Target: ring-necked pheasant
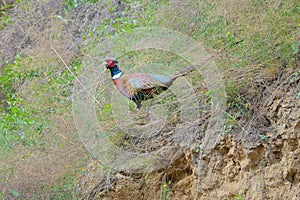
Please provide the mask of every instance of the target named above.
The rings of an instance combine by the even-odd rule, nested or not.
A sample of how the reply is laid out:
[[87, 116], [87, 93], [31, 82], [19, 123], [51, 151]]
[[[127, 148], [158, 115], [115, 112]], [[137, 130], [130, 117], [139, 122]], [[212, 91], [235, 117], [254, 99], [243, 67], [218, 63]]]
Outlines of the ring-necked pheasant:
[[189, 66], [185, 68], [179, 72], [169, 76], [153, 74], [143, 73], [139, 73], [133, 74], [123, 75], [123, 72], [119, 69], [118, 65], [118, 61], [108, 59], [106, 62], [106, 67], [110, 70], [112, 79], [114, 84], [121, 93], [126, 97], [132, 100], [136, 103], [138, 110], [141, 106], [141, 102], [148, 99], [153, 98], [153, 94], [158, 94], [168, 89], [172, 84], [174, 80], [181, 76], [185, 76], [188, 72], [193, 70], [194, 68], [193, 66]]

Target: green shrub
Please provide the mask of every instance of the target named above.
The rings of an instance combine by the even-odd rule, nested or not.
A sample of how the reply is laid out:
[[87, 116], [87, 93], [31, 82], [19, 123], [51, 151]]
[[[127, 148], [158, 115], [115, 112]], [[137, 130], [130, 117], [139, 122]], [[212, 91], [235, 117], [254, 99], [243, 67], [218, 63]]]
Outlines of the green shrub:
[[20, 142], [27, 145], [31, 145], [35, 143], [35, 141], [32, 137], [30, 129], [32, 127], [35, 125], [35, 119], [30, 115], [30, 111], [23, 105], [26, 104], [26, 100], [19, 95], [17, 91], [21, 86], [24, 83], [25, 79], [32, 79], [39, 76], [38, 72], [34, 70], [27, 70], [20, 56], [18, 54], [12, 64], [7, 64], [5, 68], [0, 72], [0, 86], [2, 93], [3, 98], [2, 101], [2, 105], [0, 108], [1, 113], [0, 114], [0, 146], [11, 145], [16, 142]]

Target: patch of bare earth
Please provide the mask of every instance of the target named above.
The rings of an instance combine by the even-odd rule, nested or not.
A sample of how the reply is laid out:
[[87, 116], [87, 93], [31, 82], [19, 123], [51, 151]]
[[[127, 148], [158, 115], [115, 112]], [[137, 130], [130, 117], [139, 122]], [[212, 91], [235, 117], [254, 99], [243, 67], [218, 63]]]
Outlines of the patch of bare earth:
[[296, 73], [299, 69], [294, 70], [288, 69], [283, 66], [274, 79], [262, 88], [261, 98], [253, 114], [253, 118], [241, 126], [241, 130], [233, 134], [226, 135], [212, 151], [201, 156], [201, 160], [193, 148], [185, 152], [167, 168], [147, 174], [131, 174], [119, 172], [106, 176], [99, 170], [97, 161], [91, 163], [84, 175], [80, 176], [78, 190], [84, 194], [84, 199], [167, 199], [168, 195], [173, 199], [223, 199], [239, 198], [250, 199], [300, 199], [300, 146], [300, 100], [298, 96], [300, 76]]

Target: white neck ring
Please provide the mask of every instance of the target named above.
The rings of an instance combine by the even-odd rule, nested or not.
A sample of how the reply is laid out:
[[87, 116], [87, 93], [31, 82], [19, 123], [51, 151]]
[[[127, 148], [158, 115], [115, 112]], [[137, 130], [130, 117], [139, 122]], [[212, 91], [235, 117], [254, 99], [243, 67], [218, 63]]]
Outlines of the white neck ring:
[[122, 74], [122, 72], [121, 72], [117, 74], [112, 77], [113, 80], [116, 79], [120, 78]]

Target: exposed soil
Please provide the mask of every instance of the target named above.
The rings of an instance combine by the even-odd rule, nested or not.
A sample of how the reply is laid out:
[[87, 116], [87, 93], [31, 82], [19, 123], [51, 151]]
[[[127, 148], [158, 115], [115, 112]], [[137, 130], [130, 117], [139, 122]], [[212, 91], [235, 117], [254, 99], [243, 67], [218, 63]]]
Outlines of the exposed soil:
[[[125, 174], [120, 172], [107, 177], [102, 175], [97, 169], [98, 162], [94, 160], [80, 180], [78, 190], [84, 194], [84, 199], [167, 199], [167, 192], [172, 199], [209, 199], [300, 199], [300, 146], [300, 100], [298, 96], [300, 76], [293, 73], [297, 70], [283, 69], [264, 90], [257, 110], [253, 116], [258, 119], [248, 121], [243, 127], [251, 126], [253, 131], [242, 130], [233, 134], [226, 135], [212, 151], [201, 156], [201, 161], [193, 149], [187, 151], [172, 164], [168, 168], [148, 174]], [[169, 189], [164, 189], [164, 185]]]

